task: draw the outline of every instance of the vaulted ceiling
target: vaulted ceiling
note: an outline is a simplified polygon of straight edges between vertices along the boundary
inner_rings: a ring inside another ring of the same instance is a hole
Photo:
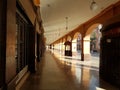
[[[44,34],[46,38],[46,44],[50,44],[66,34],[72,30],[73,30],[81,24],[85,22],[99,13],[104,9],[110,5],[115,3],[120,0],[94,0],[97,3],[98,7],[96,10],[92,10],[90,9],[90,5],[93,0],[44,0],[40,0],[40,10],[43,23],[44,30],[45,32]],[[67,27],[69,28],[66,28]]]

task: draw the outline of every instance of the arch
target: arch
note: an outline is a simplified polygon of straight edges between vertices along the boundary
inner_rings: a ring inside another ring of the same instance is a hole
[[[90,40],[90,35],[93,31],[97,29],[101,29],[102,28],[102,24],[101,23],[98,23],[94,24],[88,28],[88,29],[85,34],[84,40]]]
[[[77,52],[80,52],[81,46],[81,33],[79,32],[75,32],[74,37],[73,35],[72,46],[72,52],[74,56],[78,55],[79,53]]]
[[[76,32],[73,37],[73,39],[77,39],[78,37],[81,33],[80,32]]]
[[[100,39],[101,35],[100,36],[99,31],[102,27],[102,24],[101,23],[98,23],[94,24],[88,28],[87,32],[85,33],[84,42],[84,52],[88,54],[90,54],[91,50],[92,52],[96,51],[94,52],[99,52],[100,48],[99,43],[100,43]],[[92,53],[91,52],[91,54],[92,54]]]
[[[95,30],[94,29],[98,27],[101,23],[97,23],[95,24],[94,24],[88,28],[88,29],[85,34],[85,36],[91,35],[90,34],[91,32]]]
[[[64,37],[62,43],[66,42],[66,39]]]
[[[72,41],[72,37],[70,36],[69,36],[66,38],[68,39],[66,40],[71,42]]]
[[[59,43],[62,43],[63,42],[61,38],[59,41]]]

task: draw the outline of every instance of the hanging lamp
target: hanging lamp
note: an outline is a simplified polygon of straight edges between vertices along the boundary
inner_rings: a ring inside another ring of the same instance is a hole
[[[90,9],[94,11],[94,9],[95,11],[98,7],[97,3],[93,0],[92,1],[90,5]]]

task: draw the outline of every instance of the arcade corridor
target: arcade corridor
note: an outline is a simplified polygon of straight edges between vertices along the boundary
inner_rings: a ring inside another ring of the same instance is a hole
[[[0,90],[120,90],[120,0],[104,0],[104,2],[101,0],[65,0],[0,0],[0,62]],[[95,12],[93,8],[94,4],[99,5]],[[94,56],[94,52],[97,52],[99,56],[99,60],[96,60],[96,53]],[[51,49],[53,51],[47,51]],[[92,31],[94,33],[91,35]],[[60,53],[56,52],[62,52]]]
[[[66,61],[61,62],[58,58],[55,57],[55,54],[47,50],[44,56],[41,60],[40,63],[38,63],[36,67],[37,67],[37,72],[34,74],[30,74],[30,75],[22,85],[21,87],[17,87],[17,89],[15,90],[120,90],[107,83],[102,80],[99,79],[99,72],[97,70],[89,68],[83,65],[78,64],[78,65],[73,64],[69,63]]]

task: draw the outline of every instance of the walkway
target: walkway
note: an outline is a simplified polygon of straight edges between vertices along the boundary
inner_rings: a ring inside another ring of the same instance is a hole
[[[105,82],[101,80],[99,80],[99,76],[98,71],[94,70],[91,70],[91,68],[85,68],[84,65],[76,64],[69,63],[65,61],[61,61],[57,58],[55,57],[53,53],[47,51],[41,61],[36,65],[37,67],[37,72],[34,74],[30,74],[30,75],[27,79],[23,85],[20,89],[21,90],[120,90],[116,88]]]

